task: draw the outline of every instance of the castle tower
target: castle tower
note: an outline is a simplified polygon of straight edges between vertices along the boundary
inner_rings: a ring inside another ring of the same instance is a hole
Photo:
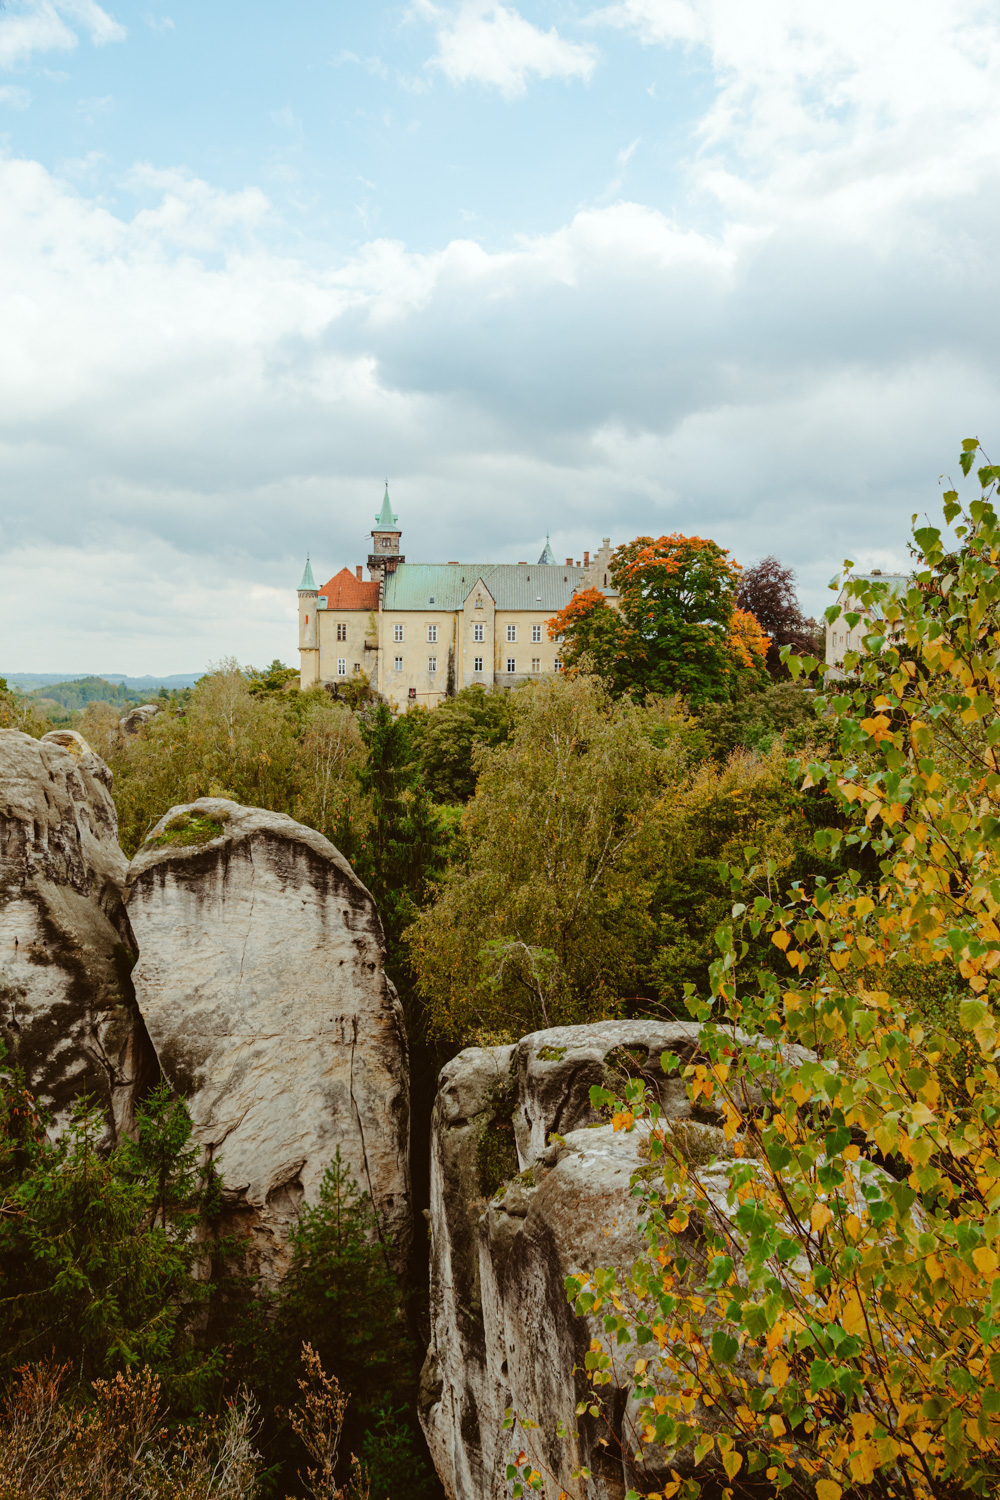
[[[376,527],[372,530],[373,549],[368,558],[369,579],[380,581],[393,572],[399,564],[406,561],[399,551],[401,532],[397,525],[398,517],[392,512],[387,483],[380,513],[376,517]]]
[[[312,573],[310,560],[307,554],[304,571],[298,590],[300,673],[300,686],[303,691],[319,680],[320,671],[317,608],[318,593]]]

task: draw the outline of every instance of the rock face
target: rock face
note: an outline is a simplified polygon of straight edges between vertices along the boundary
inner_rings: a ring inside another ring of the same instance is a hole
[[[159,706],[155,704],[142,704],[133,708],[119,720],[120,727],[123,733],[129,735],[137,734],[155,718],[160,712]]]
[[[324,837],[285,816],[207,797],[169,812],[157,825],[129,867],[126,901],[141,954],[133,975],[138,1000],[165,1077],[187,1099],[197,1139],[219,1166],[233,1226],[251,1235],[251,1266],[266,1282],[279,1278],[287,1259],[287,1228],[303,1202],[315,1202],[324,1171],[338,1146],[362,1189],[369,1191],[384,1235],[393,1238],[397,1260],[405,1259],[410,1237],[408,1062],[401,1007],[383,969],[384,939],[373,899],[337,850]]]
[[[24,1068],[29,1087],[43,1106],[52,1111],[56,1127],[64,1123],[80,1093],[95,1095],[107,1112],[109,1139],[131,1128],[136,1095],[156,1076],[156,1063],[134,1001],[129,973],[135,946],[121,896],[127,862],[117,843],[117,819],[110,792],[112,774],[79,733],[54,730],[38,741],[16,730],[0,730],[0,1022],[9,1055]]]
[[[641,1249],[629,1177],[640,1165],[640,1133],[618,1133],[598,1122],[589,1102],[590,1085],[623,1083],[628,1076],[642,1076],[658,1093],[665,1117],[693,1137],[706,1158],[728,1154],[721,1129],[694,1120],[681,1077],[664,1075],[659,1060],[665,1050],[691,1062],[699,1058],[698,1025],[635,1021],[557,1028],[532,1034],[510,1048],[467,1049],[443,1068],[432,1126],[431,1191],[431,1340],[421,1380],[421,1418],[434,1462],[450,1500],[504,1500],[510,1493],[505,1474],[513,1437],[502,1427],[507,1407],[539,1422],[531,1454],[570,1492],[572,1470],[587,1463],[594,1475],[588,1494],[596,1500],[619,1500],[639,1476],[625,1473],[620,1451],[600,1443],[607,1426],[576,1414],[576,1404],[591,1389],[575,1372],[599,1326],[574,1315],[565,1298],[564,1277],[602,1265],[631,1266]],[[605,1414],[619,1437],[628,1418],[628,1388],[611,1387]],[[557,1422],[579,1436],[556,1437]]]

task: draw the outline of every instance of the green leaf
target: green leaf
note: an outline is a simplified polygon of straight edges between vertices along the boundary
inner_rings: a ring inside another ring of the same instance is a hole
[[[969,998],[962,1001],[959,1008],[959,1017],[960,1023],[966,1030],[973,1031],[985,1018],[989,1013],[989,1006],[980,998]],[[949,934],[949,938],[953,935]]]

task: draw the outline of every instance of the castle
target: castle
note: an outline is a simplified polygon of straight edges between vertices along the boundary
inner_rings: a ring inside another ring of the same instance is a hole
[[[560,669],[558,642],[550,641],[546,623],[580,591],[594,586],[612,600],[617,598],[610,576],[611,545],[607,537],[595,554],[557,564],[547,540],[537,564],[408,563],[400,550],[401,530],[391,505],[387,485],[372,537],[366,582],[359,564],[353,573],[346,567],[318,588],[308,558],[298,592],[300,680],[303,691],[316,683],[342,683],[362,673],[397,710],[417,703],[431,708],[452,693],[472,684],[509,687]]]

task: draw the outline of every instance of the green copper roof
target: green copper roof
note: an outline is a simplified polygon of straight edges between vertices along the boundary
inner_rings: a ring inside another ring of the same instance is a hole
[[[547,534],[544,549],[538,560],[538,565],[556,565],[556,559],[551,549],[549,539],[549,535]]]
[[[386,610],[460,610],[480,579],[498,609],[535,610],[551,615],[569,603],[575,590],[587,586],[586,570],[561,566],[509,564],[470,564],[401,564],[385,581],[382,608]]]
[[[395,530],[398,517],[393,513],[390,501],[387,482],[381,511],[376,517],[377,528],[385,530]]]
[[[316,591],[316,586],[314,580],[310,561],[308,555],[305,565],[302,579],[298,589],[299,592],[310,591]]]

